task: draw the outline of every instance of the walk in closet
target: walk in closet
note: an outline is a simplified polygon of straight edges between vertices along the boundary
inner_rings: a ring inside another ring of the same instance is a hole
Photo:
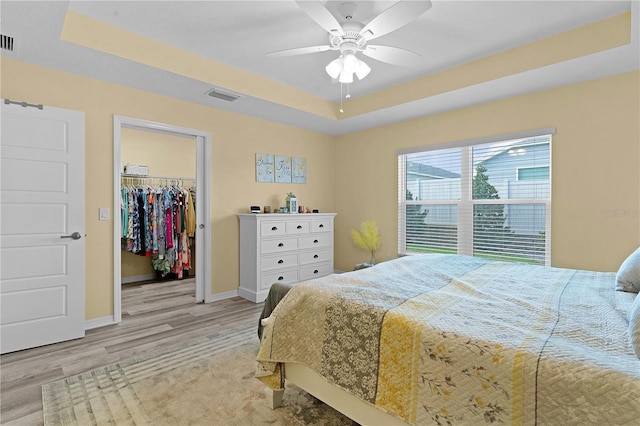
[[[195,277],[196,181],[196,139],[131,129],[123,129],[121,135],[120,219],[121,227],[121,284],[155,281],[178,280]]]

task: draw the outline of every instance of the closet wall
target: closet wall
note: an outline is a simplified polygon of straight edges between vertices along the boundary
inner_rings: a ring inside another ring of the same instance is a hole
[[[125,165],[129,163],[148,166],[150,175],[193,177],[193,181],[184,180],[181,185],[187,189],[195,183],[196,169],[196,143],[195,139],[169,135],[146,131],[123,128],[121,134],[121,160]],[[151,266],[151,257],[137,255],[122,249],[121,254],[121,276],[123,284],[155,278],[155,272]],[[190,277],[195,276],[195,247],[191,249],[191,268],[188,273]]]

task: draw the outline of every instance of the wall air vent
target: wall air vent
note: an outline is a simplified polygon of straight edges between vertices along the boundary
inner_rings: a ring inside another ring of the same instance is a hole
[[[2,34],[0,34],[0,49],[4,50],[13,51],[14,49],[14,39],[13,37]]]
[[[207,93],[209,96],[227,101],[234,101],[240,98],[241,96],[237,94],[222,90],[222,89],[215,88]]]

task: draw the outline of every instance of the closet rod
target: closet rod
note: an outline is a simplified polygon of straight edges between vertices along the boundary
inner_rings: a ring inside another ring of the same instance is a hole
[[[143,175],[125,174],[121,174],[122,179],[123,178],[146,179],[156,179],[179,180],[186,180],[195,181],[196,179],[197,178],[190,177],[172,176],[150,175]]]

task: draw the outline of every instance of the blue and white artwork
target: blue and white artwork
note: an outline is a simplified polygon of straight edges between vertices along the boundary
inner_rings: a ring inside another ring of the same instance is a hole
[[[286,183],[291,183],[291,158],[287,156],[281,156],[275,155],[275,182]]]
[[[291,176],[291,182],[298,184],[306,184],[307,176],[306,163],[306,159],[300,158],[292,157],[291,162],[292,169]]]
[[[270,183],[274,182],[274,156],[270,154],[264,154],[256,153],[256,158],[255,162],[256,168],[256,182],[266,182]]]

